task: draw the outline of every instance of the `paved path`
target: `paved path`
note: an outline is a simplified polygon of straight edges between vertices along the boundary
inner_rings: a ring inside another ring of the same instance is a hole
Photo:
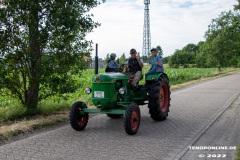
[[[214,159],[214,157],[219,157],[216,159],[221,159],[232,160],[235,158],[236,154],[236,146],[240,144],[240,134],[239,136],[240,130],[240,94],[237,99],[231,104],[231,106],[226,109],[223,114],[219,117],[218,118],[204,134],[194,143],[184,155],[181,159],[184,160],[203,160]],[[206,147],[206,149],[202,149],[199,147]],[[196,149],[196,147],[198,147],[201,149]],[[220,149],[214,147],[221,147]]]
[[[192,145],[221,112],[225,109],[240,92],[240,73],[201,83],[173,92],[171,96],[172,99],[169,117],[165,122],[155,122],[150,117],[146,106],[141,107],[142,118],[140,127],[138,132],[135,136],[130,136],[125,133],[123,125],[123,119],[112,120],[105,115],[98,115],[91,118],[85,130],[81,132],[74,131],[69,125],[19,141],[0,146],[0,159],[45,159],[49,159],[94,160],[109,160],[107,159],[119,160],[134,159],[163,160],[179,159],[185,152],[187,147]]]

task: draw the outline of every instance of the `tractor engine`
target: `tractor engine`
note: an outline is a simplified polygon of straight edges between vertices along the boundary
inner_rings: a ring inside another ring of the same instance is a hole
[[[129,76],[126,75],[121,73],[102,73],[104,74],[100,74],[93,76],[92,83],[92,100],[93,104],[99,108],[111,108],[115,107],[117,102],[124,99],[124,95],[125,95],[127,91],[127,87]]]

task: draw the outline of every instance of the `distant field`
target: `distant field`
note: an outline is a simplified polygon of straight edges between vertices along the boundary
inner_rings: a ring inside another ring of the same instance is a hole
[[[69,107],[74,101],[79,100],[86,102],[89,105],[91,105],[91,98],[88,94],[87,96],[84,91],[86,87],[91,87],[91,83],[92,77],[94,74],[94,69],[86,69],[88,70],[84,70],[82,75],[80,76],[75,75],[74,78],[75,78],[82,83],[78,91],[74,93],[69,94],[70,98],[68,101],[62,100],[64,101],[57,102],[52,99],[47,100],[40,102],[39,107],[39,113],[42,114],[50,114],[53,112],[60,110],[64,108],[69,108]],[[180,68],[178,69],[168,68],[168,66],[165,66],[165,72],[168,76],[170,81],[170,85],[174,85],[184,83],[192,80],[196,80],[201,78],[212,77],[220,74],[217,68]],[[0,122],[2,121],[11,120],[17,117],[24,117],[24,113],[25,109],[18,101],[18,100],[9,96],[4,96],[0,97]],[[235,68],[222,68],[221,70],[221,74],[230,72],[236,70]],[[150,67],[151,66],[144,66],[143,73],[144,74],[147,72]],[[103,73],[104,69],[102,67],[100,70],[99,68],[99,73]],[[144,79],[140,80],[140,84],[144,84]],[[3,90],[0,92],[7,92],[7,90]]]
[[[215,76],[219,74],[219,72],[217,68],[176,68],[178,69],[173,68],[169,68],[168,65],[164,65],[165,71],[165,72],[168,76],[170,81],[170,84],[173,85],[183,83],[192,80],[197,80],[195,79],[210,77]],[[94,75],[94,70],[92,69],[88,69],[82,73],[87,76],[82,77],[83,81],[86,80],[84,84],[91,85],[91,80],[93,73]],[[234,70],[236,68],[222,68],[221,71],[221,73],[226,73]],[[148,70],[151,67],[149,66],[144,66],[143,70],[143,74],[145,74]],[[104,69],[99,69],[99,73],[103,73],[104,71]],[[140,81],[140,83],[144,84],[144,79]]]

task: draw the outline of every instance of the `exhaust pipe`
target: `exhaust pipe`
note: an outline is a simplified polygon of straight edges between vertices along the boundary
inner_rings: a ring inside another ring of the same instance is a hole
[[[96,44],[96,49],[95,62],[95,74],[98,74],[98,44]]]

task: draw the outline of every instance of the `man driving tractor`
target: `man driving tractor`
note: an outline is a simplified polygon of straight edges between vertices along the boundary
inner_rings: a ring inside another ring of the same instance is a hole
[[[129,77],[134,79],[133,80],[131,83],[136,89],[138,85],[138,83],[141,79],[142,78],[142,74],[143,62],[141,58],[140,60],[140,55],[137,53],[135,49],[131,49],[130,52],[131,57],[128,61],[128,66],[124,68],[123,72],[127,72],[129,73]]]

